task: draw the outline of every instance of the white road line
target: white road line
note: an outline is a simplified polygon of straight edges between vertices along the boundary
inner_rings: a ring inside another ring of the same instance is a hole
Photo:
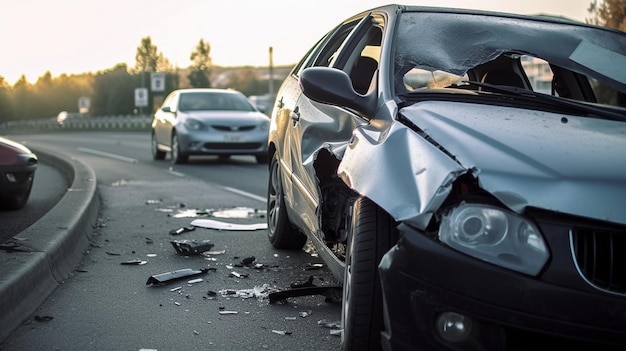
[[[266,198],[265,197],[261,197],[254,194],[249,193],[244,191],[229,187],[223,187],[224,190],[248,197],[252,199],[257,200],[261,202],[266,202]]]
[[[79,146],[78,150],[83,152],[92,154],[106,157],[126,162],[131,163],[136,163],[139,162],[135,159],[126,157],[119,155],[104,152],[96,150],[80,147]]]

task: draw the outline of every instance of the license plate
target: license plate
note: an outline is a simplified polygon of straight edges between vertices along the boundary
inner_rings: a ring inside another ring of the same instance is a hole
[[[243,140],[243,136],[240,134],[228,134],[224,136],[224,141],[227,142],[240,142]]]

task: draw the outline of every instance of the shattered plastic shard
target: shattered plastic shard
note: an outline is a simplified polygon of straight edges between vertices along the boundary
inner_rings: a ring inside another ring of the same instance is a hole
[[[224,310],[220,310],[219,313],[221,315],[231,315],[238,314],[238,312],[236,311],[230,311]]]
[[[135,259],[134,260],[130,260],[121,262],[121,265],[142,265],[147,264],[147,261],[143,260]]]
[[[188,269],[183,269],[170,272],[163,273],[151,276],[147,281],[145,285],[159,285],[168,282],[188,277],[207,273],[208,269],[195,270],[187,268]]]
[[[172,240],[170,242],[179,254],[184,255],[197,255],[202,253],[211,249],[215,245],[209,240]]]
[[[189,226],[187,227],[183,227],[176,229],[170,230],[169,234],[172,235],[179,235],[183,233],[195,230],[195,227],[193,226]]]
[[[278,330],[272,330],[272,332],[280,335],[291,335],[292,333],[293,332]]]

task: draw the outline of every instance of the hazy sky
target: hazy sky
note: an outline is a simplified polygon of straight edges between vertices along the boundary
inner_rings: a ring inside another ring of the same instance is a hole
[[[273,65],[294,64],[324,34],[342,20],[364,10],[392,2],[377,0],[184,0],[176,1],[144,0],[0,0],[0,75],[12,86],[23,73],[32,84],[48,70],[55,77],[63,73],[71,74],[102,71],[122,62],[133,68],[135,62],[135,53],[143,38],[149,36],[160,52],[176,66],[185,68],[191,64],[189,57],[200,39],[210,43],[213,64],[224,66],[267,66],[269,62],[269,46],[273,47]],[[527,14],[541,13],[563,16],[583,22],[589,15],[587,11],[591,0],[407,0],[399,3],[419,5],[482,9]]]

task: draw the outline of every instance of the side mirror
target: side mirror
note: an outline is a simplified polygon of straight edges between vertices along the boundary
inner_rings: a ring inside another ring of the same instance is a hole
[[[161,110],[161,111],[171,113],[172,111],[170,107],[171,106],[164,106],[166,107],[162,107]]]
[[[310,67],[302,71],[299,82],[300,86],[304,95],[310,99],[318,102],[337,106],[350,108],[369,116],[374,114],[376,106],[376,99],[375,92],[371,92],[366,95],[359,95],[353,88],[351,80],[347,73],[338,69],[326,67]]]

